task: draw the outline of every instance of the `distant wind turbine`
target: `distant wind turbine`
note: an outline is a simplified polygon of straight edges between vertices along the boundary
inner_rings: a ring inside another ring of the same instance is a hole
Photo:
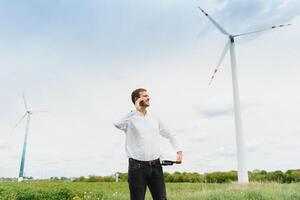
[[[237,154],[238,176],[238,183],[249,183],[248,173],[246,168],[245,159],[245,149],[242,122],[240,107],[239,90],[238,85],[236,65],[235,46],[235,38],[238,37],[252,34],[270,30],[291,25],[291,24],[272,26],[268,28],[258,30],[239,34],[234,35],[229,33],[222,27],[210,16],[200,7],[198,7],[202,12],[216,27],[219,31],[228,37],[228,41],[225,46],[223,50],[220,58],[217,64],[209,83],[210,85],[214,78],[225,56],[230,48],[231,66],[232,75],[233,97],[234,104],[235,124],[235,130],[236,138]]]
[[[33,113],[44,112],[48,112],[46,111],[37,111],[29,110],[25,97],[24,92],[22,95],[25,108],[26,112],[25,113],[15,126],[14,128],[15,128],[22,122],[25,117],[27,118],[26,123],[25,132],[25,136],[23,146],[22,155],[21,160],[19,173],[18,182],[23,181],[24,177],[24,171],[25,159],[26,153],[27,141],[29,129],[30,118]]]

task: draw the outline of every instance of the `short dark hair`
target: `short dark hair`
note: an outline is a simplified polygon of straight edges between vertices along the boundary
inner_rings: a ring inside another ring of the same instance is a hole
[[[140,98],[140,92],[146,92],[147,90],[143,88],[137,88],[139,89],[135,89],[132,93],[131,95],[131,99],[133,103],[134,104],[135,104],[136,98]]]

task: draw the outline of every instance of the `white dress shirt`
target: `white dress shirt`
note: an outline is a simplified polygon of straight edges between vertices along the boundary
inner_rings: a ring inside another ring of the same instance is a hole
[[[125,148],[126,153],[128,158],[131,158],[143,161],[147,161],[154,160],[160,157],[160,136],[167,138],[170,142],[175,151],[180,151],[175,135],[169,130],[164,126],[161,120],[148,111],[144,114],[136,110],[129,113],[124,117],[114,123],[117,128],[125,132],[126,137]]]

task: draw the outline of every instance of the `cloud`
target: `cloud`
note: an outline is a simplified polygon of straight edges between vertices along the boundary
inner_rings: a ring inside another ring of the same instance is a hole
[[[216,102],[218,101],[213,101],[211,102],[206,102],[205,104],[201,105],[201,107],[200,109],[197,105],[195,108],[200,114],[202,116],[205,118],[213,118],[225,116],[229,116],[234,117],[233,113],[234,111],[232,104],[225,102],[220,102],[222,101]],[[253,102],[247,101],[249,102],[245,101],[242,104],[241,108],[243,111],[247,111],[249,109],[254,108],[252,107],[258,108],[258,106],[261,106],[261,102],[257,101],[251,101]]]
[[[0,147],[1,151],[0,152],[6,152],[6,151],[8,152],[14,148],[15,148],[14,143],[16,140],[15,141],[16,136],[15,133],[3,134],[3,131],[2,134],[0,136]]]
[[[7,143],[6,141],[0,141],[0,147],[1,151],[4,151],[10,148],[10,147]]]
[[[211,118],[223,116],[232,115],[233,113],[233,108],[231,107],[227,108],[225,108],[217,110],[218,109],[212,110],[214,109],[208,110],[204,110],[199,113],[204,117],[209,118]]]

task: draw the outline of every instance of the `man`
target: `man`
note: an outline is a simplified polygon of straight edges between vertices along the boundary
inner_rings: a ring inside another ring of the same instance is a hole
[[[176,163],[181,164],[183,155],[182,151],[179,147],[175,136],[165,127],[161,120],[148,111],[146,108],[150,106],[150,98],[146,89],[140,88],[133,91],[131,95],[131,99],[136,109],[128,114],[126,116],[114,123],[117,128],[125,132],[126,136],[125,150],[129,159],[128,176],[128,180],[131,200],[144,200],[147,185],[151,193],[153,200],[166,200],[167,198],[162,168],[160,164],[160,153],[159,144],[160,136],[167,138],[177,153]]]

